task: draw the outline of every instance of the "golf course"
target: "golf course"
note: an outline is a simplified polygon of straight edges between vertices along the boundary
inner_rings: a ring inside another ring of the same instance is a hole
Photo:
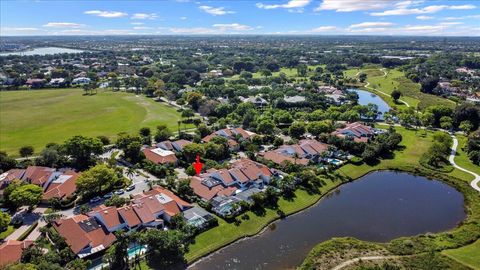
[[[61,143],[75,135],[81,135],[93,137],[104,135],[112,139],[120,132],[135,133],[142,127],[154,128],[158,125],[165,124],[174,132],[177,128],[177,121],[181,119],[180,113],[174,108],[141,95],[136,95],[131,93],[117,92],[99,90],[97,94],[91,95],[85,95],[82,89],[55,89],[53,90],[9,91],[0,92],[0,145],[0,150],[12,155],[17,156],[20,147],[29,145],[34,147],[36,153],[40,152],[45,145],[52,142]]]

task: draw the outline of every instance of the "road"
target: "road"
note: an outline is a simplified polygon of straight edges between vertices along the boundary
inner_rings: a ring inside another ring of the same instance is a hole
[[[452,165],[456,168],[460,170],[470,174],[474,176],[474,180],[470,183],[471,187],[480,192],[480,185],[479,187],[480,181],[480,175],[477,174],[464,168],[459,166],[455,162],[456,151],[458,146],[458,141],[454,134],[453,136],[452,134],[453,144],[451,148],[451,153],[449,157],[449,160]]]

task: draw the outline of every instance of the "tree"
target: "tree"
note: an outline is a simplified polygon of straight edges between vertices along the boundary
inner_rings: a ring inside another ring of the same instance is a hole
[[[19,149],[19,153],[21,157],[25,158],[30,156],[33,155],[34,151],[34,148],[31,146],[24,146]]]
[[[271,71],[267,69],[264,69],[259,72],[266,78],[272,75],[272,72]]]
[[[443,129],[447,130],[451,130],[453,125],[453,121],[451,117],[447,116],[444,116],[440,118],[440,127]]]
[[[144,127],[140,129],[139,132],[140,136],[145,137],[149,137],[151,135],[151,131],[150,128],[146,127]]]
[[[476,131],[471,133],[468,138],[466,151],[467,151],[469,158],[474,164],[479,165],[480,165],[480,129]]]
[[[360,82],[364,83],[365,82],[367,78],[367,74],[365,73],[361,73],[360,72],[359,77]]]
[[[393,90],[391,94],[391,96],[395,103],[397,103],[399,98],[401,97],[402,93],[398,90]]]
[[[161,230],[153,229],[147,231],[141,235],[140,242],[143,244],[147,245],[147,249],[146,256],[149,261],[155,264],[164,266],[168,266],[178,262],[184,262],[184,255],[186,251],[186,246],[184,242],[184,235],[180,231],[174,230],[169,230],[165,231]]]
[[[5,231],[8,227],[8,224],[9,226],[11,220],[11,216],[6,213],[2,211],[0,211],[0,232],[1,232]]]
[[[40,202],[43,194],[43,192],[42,188],[36,185],[32,184],[28,184],[17,187],[14,191],[13,189],[12,193],[9,195],[9,199],[16,207],[25,206],[32,208]]]
[[[289,134],[294,138],[298,138],[297,139],[301,137],[305,132],[306,131],[305,124],[301,122],[295,122],[290,126],[289,130]]]
[[[88,196],[95,195],[99,195],[103,192],[110,189],[121,181],[118,176],[114,169],[109,168],[105,164],[97,165],[82,173],[77,180],[77,188],[80,193]]]
[[[194,195],[193,189],[190,186],[190,180],[188,179],[184,179],[177,182],[177,191],[180,197],[185,198],[189,198],[189,197]]]
[[[91,261],[89,260],[80,259],[76,259],[67,263],[66,268],[70,270],[87,270],[91,263]]]
[[[292,195],[295,190],[295,179],[294,177],[290,175],[286,175],[286,176],[279,180],[278,183],[278,187],[286,197],[288,197]]]
[[[466,134],[468,134],[473,128],[473,127],[472,123],[468,120],[465,120],[460,123],[459,128]]]
[[[185,161],[189,163],[191,163],[195,161],[197,155],[204,156],[205,154],[205,150],[203,145],[195,143],[191,143],[184,146],[182,153],[183,156]]]
[[[104,257],[104,261],[108,263],[111,269],[128,269],[128,255],[129,237],[122,231],[120,231],[115,234],[116,238],[116,242],[108,249]]]
[[[101,154],[103,151],[103,145],[99,139],[95,138],[90,138],[78,135],[66,141],[64,145],[66,155],[70,156],[72,160],[72,165],[80,169],[84,169],[94,163],[95,156]]]
[[[432,93],[434,88],[436,87],[439,81],[439,78],[435,77],[428,77],[426,78],[420,82],[421,84],[421,91],[425,93]]]
[[[162,125],[158,125],[157,128],[155,136],[155,140],[156,142],[160,142],[166,140],[168,140],[172,135],[171,131],[166,127],[168,126]]]
[[[4,172],[9,170],[15,167],[16,165],[16,160],[8,155],[6,152],[2,151],[0,151],[0,172]]]

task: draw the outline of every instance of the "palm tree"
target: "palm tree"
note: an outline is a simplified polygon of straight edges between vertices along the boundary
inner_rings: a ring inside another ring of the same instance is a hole
[[[127,177],[132,178],[136,173],[135,169],[130,167],[128,167],[126,173]]]

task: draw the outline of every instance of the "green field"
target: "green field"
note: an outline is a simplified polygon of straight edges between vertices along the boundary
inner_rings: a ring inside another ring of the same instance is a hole
[[[18,149],[23,146],[32,145],[37,153],[48,143],[53,142],[60,143],[75,135],[96,136],[103,135],[113,138],[120,132],[136,132],[143,126],[153,128],[160,124],[165,124],[174,132],[177,128],[177,121],[181,118],[176,109],[143,96],[120,92],[100,91],[95,95],[83,95],[83,91],[79,89],[60,89],[56,90],[15,91],[7,92],[0,92],[0,150],[5,151],[10,154],[18,156]]]
[[[276,72],[272,72],[272,77],[279,76],[281,72],[285,74],[287,78],[291,79],[300,80],[309,80],[309,77],[313,75],[316,67],[320,66],[325,69],[326,65],[310,65],[306,67],[308,68],[306,77],[301,77],[299,76],[296,68],[286,68],[284,67],[280,68],[280,70]],[[259,71],[252,73],[252,77],[255,78],[262,78],[266,77],[262,75],[260,71]],[[241,78],[238,74],[228,78],[233,80]]]
[[[378,67],[369,66],[361,69],[350,69],[345,71],[344,74],[347,77],[356,77],[359,72],[367,74],[367,81],[370,85],[368,86],[376,90],[366,89],[372,91],[378,90],[386,94],[378,93],[381,98],[387,101],[390,105],[401,106],[406,106],[401,103],[394,104],[390,96],[389,96],[395,88],[396,89],[403,93],[400,99],[408,103],[412,107],[422,109],[434,105],[443,105],[452,107],[456,106],[454,102],[447,99],[436,96],[423,93],[420,90],[420,84],[414,82],[405,77],[405,75],[402,71],[395,69],[385,69],[386,74]]]
[[[480,240],[477,240],[477,241],[470,245],[459,248],[458,249],[448,250],[443,251],[442,253],[455,260],[461,263],[474,269],[480,269]]]

